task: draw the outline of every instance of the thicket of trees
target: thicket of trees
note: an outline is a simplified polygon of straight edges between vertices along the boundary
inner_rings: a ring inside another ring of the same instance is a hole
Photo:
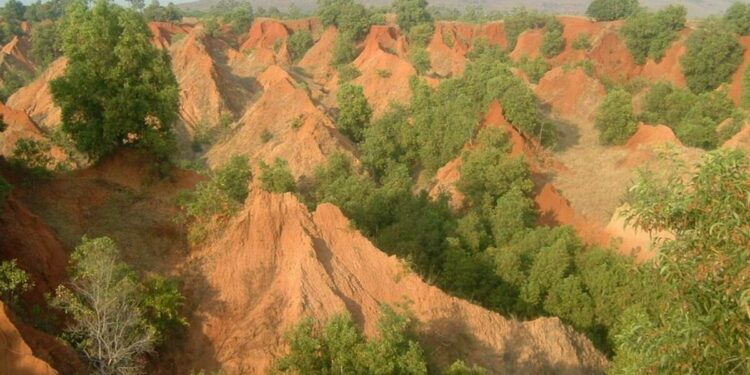
[[[589,5],[586,12],[587,15],[599,21],[611,21],[626,18],[636,13],[639,9],[639,4],[638,0],[593,0]]]
[[[654,13],[647,10],[640,11],[627,18],[621,30],[627,45],[637,64],[644,64],[648,57],[658,62],[663,58],[666,51],[673,41],[677,39],[679,31],[685,27],[687,12],[685,6],[671,5]]]
[[[546,23],[546,28],[543,40],[540,49],[543,55],[548,58],[554,57],[560,54],[565,48],[566,43],[563,36],[564,26],[557,18],[553,17]]]
[[[336,120],[336,127],[346,136],[356,143],[362,142],[366,128],[369,124],[372,116],[372,111],[367,101],[362,87],[348,83],[341,85],[337,94],[337,99],[339,110]]]
[[[737,40],[736,36],[725,23],[715,20],[706,20],[700,27],[689,36],[686,42],[687,51],[680,61],[689,87],[694,93],[702,93],[716,89],[721,84],[728,81],[741,63],[743,58],[744,48]]]
[[[81,0],[70,6],[60,28],[63,50],[68,59],[65,75],[51,82],[50,87],[55,102],[62,110],[62,129],[71,135],[78,149],[91,159],[96,160],[113,152],[124,145],[132,145],[150,152],[162,159],[168,159],[173,151],[174,141],[170,128],[177,117],[179,96],[177,83],[171,68],[168,55],[151,45],[151,34],[142,16],[134,10],[126,10],[106,0],[99,0],[90,8]]]
[[[726,10],[724,17],[724,21],[731,26],[733,31],[738,34],[745,36],[750,35],[750,4],[740,2],[736,2]]]
[[[735,134],[725,129],[718,129],[719,125],[724,121],[731,118],[741,122],[743,117],[738,111],[733,102],[724,91],[713,91],[697,95],[686,89],[678,88],[669,83],[659,82],[651,87],[644,98],[640,118],[645,122],[653,124],[662,124],[670,126],[681,141],[686,145],[708,149],[714,149],[721,142],[726,140]]]

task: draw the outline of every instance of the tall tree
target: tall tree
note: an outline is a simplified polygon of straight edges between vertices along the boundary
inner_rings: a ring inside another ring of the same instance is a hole
[[[337,96],[338,103],[340,111],[336,121],[337,128],[355,142],[359,143],[363,140],[364,132],[369,123],[372,116],[372,112],[366,98],[362,87],[350,84],[344,84],[339,89]]]
[[[92,159],[96,160],[113,152],[123,145],[132,145],[147,150],[166,160],[174,145],[171,126],[177,117],[179,95],[176,80],[172,72],[167,54],[156,49],[150,42],[151,35],[141,15],[134,11],[125,9],[107,0],[99,0],[89,9],[84,0],[78,0],[69,7],[60,27],[63,53],[69,58],[66,74],[50,83],[53,99],[62,110],[63,130],[71,135],[78,148]]]

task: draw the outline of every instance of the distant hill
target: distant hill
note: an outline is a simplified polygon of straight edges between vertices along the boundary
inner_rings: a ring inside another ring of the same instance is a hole
[[[462,8],[468,5],[479,5],[488,9],[499,10],[509,9],[520,6],[554,13],[575,14],[583,14],[591,0],[559,0],[555,1],[547,0],[431,0],[430,5],[453,8]],[[690,17],[699,18],[714,14],[721,13],[737,0],[640,0],[643,5],[652,8],[659,8],[671,4],[684,4],[688,9]],[[315,8],[316,0],[251,0],[252,6],[267,8],[276,7],[282,10],[286,9],[293,4],[303,10],[308,11]],[[218,0],[199,0],[181,4],[181,7],[188,9],[207,9]],[[390,4],[392,0],[362,0],[365,4],[378,6]]]

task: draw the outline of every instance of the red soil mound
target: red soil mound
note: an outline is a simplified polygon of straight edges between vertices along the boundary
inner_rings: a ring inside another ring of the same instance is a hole
[[[49,86],[49,82],[63,75],[65,71],[67,62],[66,58],[60,58],[49,65],[46,71],[29,84],[16,92],[8,98],[6,105],[11,108],[25,112],[41,127],[49,129],[56,127],[61,123],[61,110],[54,104]]]
[[[235,154],[246,154],[253,160],[261,160],[271,162],[278,157],[287,160],[294,176],[310,175],[316,166],[326,163],[328,155],[338,151],[351,152],[352,148],[348,140],[339,134],[332,122],[313,102],[306,91],[285,71],[277,66],[271,66],[257,78],[264,91],[260,99],[251,106],[240,120],[239,125],[233,136],[214,146],[207,155],[210,166],[217,166],[222,164]]]
[[[665,56],[657,63],[652,59],[648,59],[645,65],[640,68],[639,75],[651,82],[662,80],[671,82],[676,85],[682,87],[686,87],[686,79],[682,71],[680,60],[687,51],[684,41],[689,33],[687,29],[681,33],[679,40],[674,42],[665,52]]]
[[[670,127],[659,125],[654,126],[641,124],[636,132],[625,145],[629,152],[622,161],[620,166],[627,168],[633,168],[654,160],[658,146],[666,144],[671,144],[680,147],[684,147]]]
[[[9,71],[20,72],[24,72],[28,74],[33,74],[36,70],[36,66],[28,57],[28,53],[30,49],[30,41],[25,37],[14,36],[11,41],[4,46],[0,51],[0,73],[4,74]]]
[[[551,70],[541,79],[535,89],[537,96],[544,102],[550,106],[554,115],[569,121],[593,121],[597,109],[606,96],[606,89],[599,81],[589,76],[580,68],[567,72],[562,68],[558,67]]]
[[[329,27],[322,35],[320,39],[311,47],[297,65],[306,71],[305,72],[311,75],[314,80],[320,84],[326,84],[334,73],[330,65],[333,57],[333,51],[336,38],[338,34],[335,27]]]
[[[55,375],[59,374],[49,364],[36,357],[29,346],[24,340],[19,332],[9,318],[9,314],[5,305],[0,301],[0,374],[17,375]]]
[[[538,193],[535,199],[540,216],[540,224],[553,226],[566,225],[572,226],[584,242],[591,245],[608,246],[611,239],[603,227],[596,222],[580,215],[572,208],[569,201],[562,196],[551,184],[545,184]]]
[[[363,86],[365,95],[373,109],[375,116],[383,112],[388,106],[390,102],[408,103],[411,96],[411,91],[409,83],[409,78],[417,73],[406,57],[406,45],[405,38],[401,36],[396,28],[384,26],[373,26],[363,44],[364,48],[353,64],[362,74],[354,82],[359,85]]]
[[[531,29],[533,30],[528,30],[519,35],[516,46],[509,56],[515,61],[521,59],[522,57],[535,58],[540,55],[540,48],[545,31],[542,29]]]
[[[545,318],[523,323],[508,319],[462,300],[452,297],[425,283],[396,258],[387,256],[355,230],[337,207],[323,204],[312,215],[292,194],[276,195],[254,190],[244,208],[227,227],[223,235],[206,248],[200,256],[205,261],[202,273],[206,274],[206,284],[201,290],[215,292],[202,294],[197,321],[192,322],[185,358],[177,364],[188,369],[210,364],[230,373],[265,373],[273,359],[284,352],[283,333],[306,316],[322,319],[347,310],[368,335],[374,335],[381,304],[407,303],[418,321],[417,330],[419,339],[430,348],[431,359],[439,365],[444,365],[460,357],[483,366],[493,373],[535,374],[542,373],[574,374],[603,372],[607,361],[588,341],[555,318]]]
[[[34,282],[35,286],[28,296],[31,302],[38,303],[44,303],[43,294],[54,290],[64,279],[66,274],[67,256],[65,250],[52,229],[41,219],[32,213],[19,201],[12,195],[1,208],[0,215],[0,229],[3,234],[0,238],[0,260],[7,260],[16,259],[20,268],[28,272]]]
[[[750,150],[750,125],[745,125],[742,130],[725,143],[722,147],[727,148],[732,148]]]
[[[464,194],[460,192],[456,186],[461,177],[461,168],[463,164],[463,159],[459,156],[442,167],[436,172],[432,188],[430,189],[429,194],[432,199],[436,199],[442,194],[447,194],[450,200],[451,209],[452,208],[457,211],[462,209],[465,198]]]
[[[624,205],[616,210],[611,220],[605,229],[611,236],[619,241],[618,247],[623,255],[632,256],[638,263],[642,263],[651,259],[656,255],[656,245],[660,243],[663,239],[672,239],[675,237],[667,232],[649,233],[627,223],[625,218],[621,214],[624,210],[628,209],[628,205]]]
[[[42,135],[41,131],[37,126],[24,112],[12,109],[0,103],[0,114],[4,123],[8,126],[5,131],[0,133],[0,154],[7,157],[11,155],[15,149],[15,145],[18,140],[23,138],[32,139],[41,139]]]
[[[435,24],[435,32],[432,39],[427,48],[431,58],[433,72],[442,76],[459,75],[463,72],[466,61],[466,55],[476,40],[482,38],[493,44],[499,45],[505,48],[507,44],[503,23],[491,23],[480,25],[475,25],[458,22],[441,21]]]
[[[563,37],[565,40],[565,47],[561,54],[552,59],[553,65],[557,66],[567,62],[573,62],[583,60],[587,57],[586,51],[573,49],[573,41],[582,36],[588,36],[590,40],[595,41],[607,26],[606,22],[595,22],[590,19],[585,17],[569,16],[561,16],[557,18],[564,26]]]
[[[744,46],[745,50],[742,64],[738,68],[734,74],[732,78],[729,93],[730,96],[738,106],[741,102],[742,97],[743,81],[743,77],[746,70],[750,64],[750,36],[739,36],[739,42]]]
[[[254,21],[250,29],[246,38],[240,47],[240,51],[250,54],[252,64],[262,68],[275,64],[289,64],[291,61],[286,44],[288,37],[295,31],[302,30],[306,30],[318,35],[321,24],[317,19],[309,19],[297,20],[285,22],[273,19],[261,18]]]
[[[170,50],[172,58],[172,67],[180,89],[180,118],[183,122],[181,126],[185,132],[192,135],[198,125],[210,128],[217,126],[223,113],[228,110],[218,83],[220,79],[214,61],[206,48],[204,33],[201,28],[195,28],[181,40],[173,44]]]
[[[633,57],[628,48],[618,33],[617,27],[622,24],[618,22],[612,22],[608,26],[593,44],[592,48],[588,55],[594,64],[595,69],[598,75],[617,80],[630,79],[635,76],[637,66]]]
[[[172,37],[176,34],[187,34],[192,29],[191,27],[167,22],[151,22],[147,25],[153,35],[152,42],[158,49],[169,49],[172,43]]]

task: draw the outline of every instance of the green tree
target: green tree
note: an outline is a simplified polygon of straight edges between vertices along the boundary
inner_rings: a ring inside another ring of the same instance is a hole
[[[164,159],[168,157],[174,145],[171,126],[176,119],[179,99],[178,87],[166,53],[158,51],[151,43],[151,34],[141,15],[131,10],[124,9],[106,0],[99,0],[89,9],[83,0],[74,2],[60,26],[63,51],[68,58],[68,65],[65,75],[51,82],[50,86],[54,101],[62,110],[63,130],[71,135],[79,150],[96,160],[113,152],[124,144],[131,144],[144,149]]]
[[[515,47],[519,36],[526,30],[540,28],[544,27],[548,21],[548,16],[542,14],[536,11],[528,10],[524,8],[514,8],[505,16],[504,20],[506,35],[508,42],[508,49],[512,51]]]
[[[550,70],[549,65],[542,56],[531,59],[527,56],[522,56],[516,64],[518,68],[522,70],[527,76],[532,83],[538,83],[541,78]]]
[[[727,9],[724,15],[724,20],[732,29],[737,34],[745,36],[750,35],[750,4],[740,2],[736,2]]]
[[[397,22],[401,30],[405,33],[410,33],[413,27],[422,24],[432,24],[433,20],[431,15],[427,10],[428,3],[427,0],[395,0],[392,5],[392,7],[397,16]]]
[[[429,54],[425,48],[415,48],[410,52],[409,57],[414,67],[419,74],[426,74],[431,68],[431,62]]]
[[[560,54],[565,48],[565,40],[563,36],[564,28],[563,24],[556,18],[552,17],[550,21],[547,22],[545,34],[540,48],[543,55],[548,58],[554,57]]]
[[[426,47],[431,40],[433,36],[434,32],[434,26],[432,22],[422,22],[422,23],[412,26],[410,30],[408,30],[408,38],[411,46],[418,47]]]
[[[626,44],[633,55],[637,64],[644,64],[647,58],[651,58],[658,62],[663,58],[667,49],[673,41],[677,39],[679,31],[684,28],[686,21],[687,11],[684,6],[671,5],[657,12],[641,11],[626,19],[625,23],[621,30],[622,34],[624,35]]]
[[[736,35],[729,31],[725,25],[719,22],[709,20],[689,36],[686,43],[687,51],[680,61],[688,86],[693,92],[698,93],[714,90],[721,84],[728,81],[742,61],[744,48],[737,40]]]
[[[610,92],[597,111],[595,123],[595,127],[599,130],[600,134],[599,138],[601,143],[606,145],[619,144],[625,143],[637,130],[637,123],[633,111],[631,95],[623,89],[617,88]]]
[[[288,48],[293,61],[297,61],[301,59],[308,50],[313,46],[314,42],[311,33],[307,30],[297,30],[288,38],[287,45]]]
[[[186,299],[180,291],[178,280],[157,276],[148,280],[143,287],[143,295],[141,298],[141,308],[145,319],[153,329],[155,333],[154,343],[163,343],[166,335],[188,326],[187,319],[182,315],[180,310],[184,307]]]
[[[84,239],[71,256],[70,283],[59,286],[53,301],[54,305],[63,309],[72,319],[72,324],[67,328],[71,337],[77,337],[76,345],[93,367],[102,374],[139,374],[142,370],[142,356],[152,350],[156,333],[146,320],[140,307],[139,292],[139,284],[133,270],[120,261],[118,248],[111,239],[104,237],[95,239]]]
[[[337,95],[337,100],[339,108],[339,112],[336,121],[336,127],[345,135],[358,144],[363,140],[364,132],[369,125],[372,116],[372,112],[365,96],[363,87],[347,83],[339,87]]]
[[[286,339],[290,347],[290,352],[275,362],[272,374],[357,374],[371,375],[384,374],[427,375],[427,367],[423,352],[420,346],[413,338],[411,333],[413,321],[408,315],[398,314],[388,306],[383,305],[378,325],[379,339],[367,339],[359,332],[348,314],[337,315],[329,319],[322,328],[316,327],[314,321],[309,318],[304,320],[287,333]]]
[[[347,34],[353,41],[357,41],[364,37],[369,29],[371,16],[367,9],[362,5],[352,0],[318,0],[318,7],[317,14],[323,24],[327,26],[334,25],[338,28],[340,34]]]
[[[618,350],[612,370],[615,374],[644,373],[747,373],[750,369],[750,295],[750,279],[744,277],[750,270],[746,252],[750,244],[750,206],[746,203],[750,192],[750,158],[745,151],[714,151],[706,155],[695,172],[686,180],[686,168],[670,168],[664,176],[644,172],[630,190],[632,209],[625,214],[627,219],[647,231],[667,230],[675,235],[674,239],[665,239],[659,248],[657,281],[668,291],[655,314],[637,309],[623,316],[618,341]]]
[[[19,268],[15,259],[12,260],[0,262],[0,300],[9,305],[14,305],[18,302],[17,297],[33,288],[34,284],[27,272],[20,268]]]
[[[639,8],[639,4],[638,0],[593,0],[589,5],[586,12],[587,15],[599,21],[610,21],[625,18],[637,12]]]
[[[16,0],[8,0],[0,11],[0,15],[2,16],[2,30],[4,39],[3,43],[6,43],[11,40],[13,36],[20,36],[24,33],[21,27],[21,23],[24,17],[26,7],[20,2]]]
[[[259,163],[260,169],[260,179],[262,188],[269,192],[277,193],[296,192],[296,183],[294,177],[289,169],[288,164],[285,159],[276,158],[273,164],[269,165],[262,161]]]
[[[51,21],[45,21],[36,24],[32,27],[31,40],[31,56],[41,67],[45,67],[60,56],[61,54],[59,43],[57,25]]]

